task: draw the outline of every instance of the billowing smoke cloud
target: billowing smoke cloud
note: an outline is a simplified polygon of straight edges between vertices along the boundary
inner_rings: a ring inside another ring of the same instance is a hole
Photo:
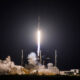
[[[28,60],[29,64],[36,65],[37,64],[37,60],[36,53],[35,52],[31,52],[28,56]]]
[[[54,75],[59,74],[59,69],[57,67],[53,66],[53,63],[48,63],[47,66],[48,68],[45,67],[45,65],[40,65],[38,69],[38,74],[41,75]]]
[[[23,74],[24,74],[24,71],[22,71],[23,67],[21,66],[15,65],[13,61],[12,62],[10,56],[9,56],[4,60],[0,60],[0,75],[3,74],[20,74],[18,75]]]
[[[31,66],[32,70],[28,70],[28,68],[25,69],[24,67],[17,65],[15,65],[13,61],[12,62],[10,56],[9,56],[4,60],[0,60],[0,75],[3,74],[19,74],[17,75],[26,74],[31,74],[38,73],[40,75],[50,75],[59,74],[59,69],[57,67],[53,66],[53,64],[52,63],[48,63],[47,67],[48,65],[48,68],[45,67],[45,65],[39,64],[38,65],[36,53],[32,52],[28,55],[28,60],[29,64],[32,64],[32,66],[30,65],[26,65],[29,67]]]

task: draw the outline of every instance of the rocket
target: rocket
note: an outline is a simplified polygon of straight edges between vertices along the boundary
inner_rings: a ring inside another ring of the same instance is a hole
[[[41,36],[40,31],[40,17],[38,15],[38,25],[37,38],[37,55],[40,56],[40,40]]]
[[[41,64],[42,61],[41,56],[40,43],[41,38],[40,27],[40,16],[38,16],[38,25],[37,38],[37,55]]]

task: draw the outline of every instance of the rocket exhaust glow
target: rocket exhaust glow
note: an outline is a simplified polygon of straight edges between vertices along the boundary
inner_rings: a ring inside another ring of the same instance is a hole
[[[37,52],[39,57],[40,47],[40,31],[39,29],[37,34],[38,42],[38,47]]]

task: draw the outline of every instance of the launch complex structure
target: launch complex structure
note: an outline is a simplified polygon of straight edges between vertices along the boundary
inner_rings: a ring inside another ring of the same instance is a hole
[[[40,18],[38,15],[38,22],[37,35],[37,59],[38,63],[39,63],[42,65],[36,64],[38,65],[30,65],[32,64],[25,65],[25,67],[28,71],[28,68],[30,70],[31,69],[32,70],[33,68],[33,72],[32,73],[36,71],[37,73],[38,71],[38,75],[39,74],[43,73],[42,74],[44,73],[46,76],[47,73],[55,75],[54,74],[66,75],[69,75],[71,73],[75,75],[79,73],[79,70],[77,69],[72,69],[69,71],[60,71],[57,66],[57,49],[55,49],[55,62],[54,66],[53,63],[49,63],[48,62],[47,67],[46,69],[44,64],[42,64],[42,62],[42,56],[40,47],[41,39],[41,35],[40,22]],[[21,66],[23,66],[23,49],[20,51],[22,52],[21,59]],[[44,62],[44,61],[43,60],[43,62]]]
[[[41,35],[40,22],[40,16],[38,16],[38,20],[37,29],[37,59],[40,64],[42,64],[42,56],[40,47],[41,41]],[[24,63],[23,58],[23,48],[21,51],[21,65],[22,67]],[[57,50],[55,48],[55,66],[57,66]]]

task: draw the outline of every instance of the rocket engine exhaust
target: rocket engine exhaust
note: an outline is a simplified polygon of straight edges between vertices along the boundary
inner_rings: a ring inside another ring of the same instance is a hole
[[[40,51],[40,30],[38,30],[37,37],[38,43],[37,54],[39,57],[40,53],[39,55]]]

